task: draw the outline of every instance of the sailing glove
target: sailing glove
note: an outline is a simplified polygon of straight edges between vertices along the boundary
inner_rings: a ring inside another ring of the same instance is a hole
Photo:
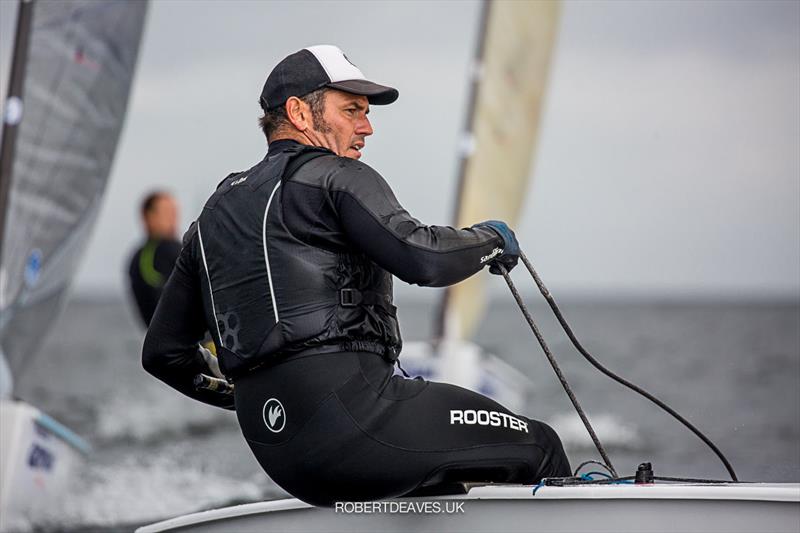
[[[483,227],[491,229],[499,235],[503,240],[503,248],[501,253],[495,258],[489,262],[490,269],[490,273],[497,275],[502,275],[499,265],[502,264],[509,273],[517,264],[520,253],[520,249],[519,244],[513,231],[504,222],[495,220],[489,220],[474,225],[471,227]]]

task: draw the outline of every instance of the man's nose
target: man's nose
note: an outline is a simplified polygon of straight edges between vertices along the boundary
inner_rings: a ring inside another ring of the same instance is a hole
[[[360,135],[368,136],[373,134],[373,130],[370,122],[368,117],[365,115],[362,120],[358,122],[355,132]]]

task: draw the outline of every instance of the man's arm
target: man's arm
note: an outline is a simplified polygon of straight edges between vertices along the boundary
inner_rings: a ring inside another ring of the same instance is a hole
[[[503,251],[503,239],[494,231],[486,227],[478,227],[459,229],[446,226],[428,226],[413,218],[398,202],[385,180],[376,172],[365,164],[353,161],[331,177],[329,184],[332,200],[345,233],[352,242],[380,266],[404,281],[423,286],[448,286],[463,280],[479,271]]]
[[[196,391],[193,384],[194,377],[199,373],[212,374],[198,348],[206,330],[201,291],[200,275],[193,257],[197,245],[194,224],[184,237],[184,244],[173,271],[165,286],[146,336],[142,354],[142,366],[151,374],[189,397],[208,404],[228,409],[234,409],[233,397],[209,391]]]

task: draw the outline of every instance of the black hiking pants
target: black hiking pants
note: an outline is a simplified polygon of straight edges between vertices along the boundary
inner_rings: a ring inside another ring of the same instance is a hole
[[[495,482],[537,484],[543,477],[570,476],[570,467],[558,436],[548,425],[511,412],[493,400],[472,391],[452,385],[392,375],[394,366],[376,354],[362,352],[299,356],[252,372],[235,381],[236,409],[242,432],[255,456],[270,478],[292,495],[313,505],[329,506],[338,501],[376,500],[416,493],[461,482]]]

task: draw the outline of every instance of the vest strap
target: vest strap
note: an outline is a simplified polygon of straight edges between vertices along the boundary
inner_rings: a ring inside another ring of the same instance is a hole
[[[289,153],[300,153],[297,155],[292,155],[290,160],[287,164],[282,176],[282,181],[287,181],[304,165],[312,160],[325,155],[331,155],[331,152],[327,150],[315,149],[298,149]]]
[[[348,288],[339,290],[339,302],[342,307],[355,307],[365,305],[379,306],[387,310],[391,309],[391,303],[388,296],[379,292],[371,291],[360,291],[356,289]]]

